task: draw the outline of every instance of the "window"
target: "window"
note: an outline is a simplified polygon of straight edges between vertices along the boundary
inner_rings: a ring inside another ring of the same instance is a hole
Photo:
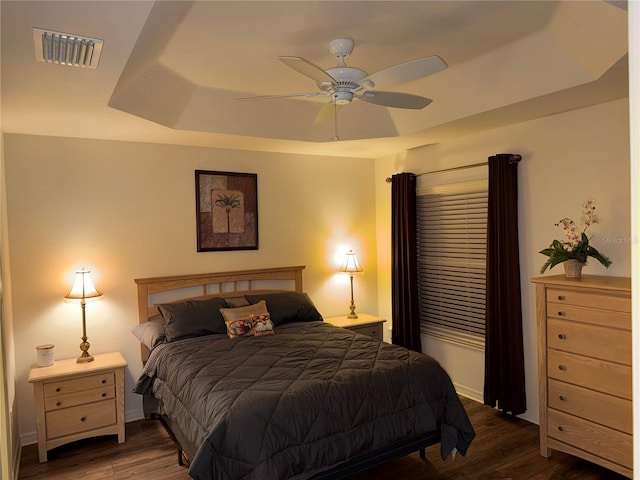
[[[486,236],[487,220],[487,179],[460,183],[419,188],[417,198],[417,236],[419,307],[422,331],[432,336],[477,348],[484,348],[485,317]]]

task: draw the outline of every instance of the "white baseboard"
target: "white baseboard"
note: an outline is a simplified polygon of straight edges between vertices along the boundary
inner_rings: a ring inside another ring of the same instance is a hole
[[[137,409],[127,410],[125,413],[125,422],[130,422],[140,420],[145,418],[144,413],[142,408],[135,408]]]
[[[37,443],[37,436],[35,431],[31,432],[23,433],[20,436],[20,442],[23,447],[29,445]]]
[[[478,402],[483,403],[484,399],[484,393],[461,384],[454,383],[454,387],[457,393],[462,396],[466,397],[470,399]]]

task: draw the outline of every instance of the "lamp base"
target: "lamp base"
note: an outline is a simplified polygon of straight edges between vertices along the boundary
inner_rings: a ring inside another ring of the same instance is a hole
[[[350,319],[357,319],[358,317],[358,315],[354,313],[351,313],[347,315],[347,318]]]
[[[94,357],[90,354],[88,352],[90,345],[87,341],[86,337],[85,337],[80,345],[80,349],[82,350],[82,354],[77,358],[76,363],[85,363],[90,362],[94,360]]]

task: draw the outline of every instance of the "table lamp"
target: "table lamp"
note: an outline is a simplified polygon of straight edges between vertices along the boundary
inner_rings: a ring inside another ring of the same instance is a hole
[[[350,249],[346,254],[345,262],[344,262],[339,271],[350,274],[351,299],[350,308],[350,312],[347,316],[347,318],[354,319],[358,318],[358,316],[355,312],[355,306],[353,294],[353,283],[354,273],[361,272],[363,271],[358,262],[355,253]]]
[[[82,342],[80,346],[82,353],[77,359],[77,363],[83,363],[90,362],[94,360],[93,356],[88,353],[90,345],[87,341],[86,330],[86,325],[85,306],[88,301],[95,301],[101,299],[103,294],[96,289],[91,279],[89,270],[82,269],[76,272],[75,280],[71,290],[64,298],[66,302],[73,303],[80,303],[82,311],[82,323],[83,331]]]

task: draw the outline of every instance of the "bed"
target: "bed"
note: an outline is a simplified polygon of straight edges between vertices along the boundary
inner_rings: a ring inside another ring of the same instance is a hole
[[[134,391],[142,395],[145,415],[162,419],[180,446],[178,458],[187,460],[190,475],[197,480],[339,479],[396,457],[419,451],[439,443],[442,459],[458,452],[465,455],[475,433],[447,374],[433,358],[326,323],[302,287],[302,266],[137,279],[139,324],[132,330],[141,343],[141,358],[145,365]]]

